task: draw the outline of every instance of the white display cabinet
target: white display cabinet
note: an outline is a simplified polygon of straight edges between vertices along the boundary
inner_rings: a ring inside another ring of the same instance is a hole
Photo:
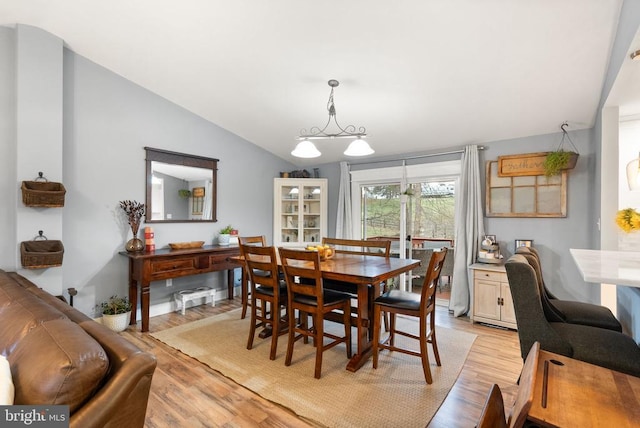
[[[303,178],[299,179],[287,178],[274,178],[274,230],[273,237],[275,246],[300,247],[319,243],[327,232],[327,179],[313,179]]]

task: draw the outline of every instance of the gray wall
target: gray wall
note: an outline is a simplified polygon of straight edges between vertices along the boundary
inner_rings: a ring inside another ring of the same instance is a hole
[[[200,240],[211,243],[224,225],[233,224],[243,235],[264,234],[272,242],[272,182],[279,172],[295,169],[293,165],[74,53],[65,48],[63,76],[63,154],[64,174],[62,180],[67,190],[63,218],[64,263],[61,269],[64,288],[75,287],[79,292],[74,301],[75,307],[92,316],[93,305],[112,294],[127,294],[127,260],[118,253],[131,236],[130,229],[122,217],[118,202],[125,199],[145,200],[145,146],[200,155],[220,159],[218,175],[218,222],[191,224],[153,224],[157,248],[170,242]],[[4,195],[16,194],[13,184],[32,177],[16,177],[15,166],[16,141],[14,137],[16,103],[14,83],[14,30],[0,26],[0,136],[1,140],[0,173],[5,180],[0,180]],[[16,201],[7,208],[0,204],[0,270],[19,270],[18,245],[13,221],[23,202]],[[152,283],[151,304],[166,308],[171,294],[181,288],[205,283],[224,289],[223,274],[212,274],[178,279],[170,289],[162,283]]]
[[[544,270],[543,275],[550,289],[562,298],[599,303],[599,288],[586,285],[582,279],[569,253],[569,248],[593,248],[594,225],[587,214],[593,207],[593,194],[590,184],[593,179],[596,156],[594,150],[593,133],[589,130],[570,132],[571,139],[577,147],[580,155],[576,168],[568,173],[567,218],[485,218],[485,232],[496,236],[506,257],[513,253],[515,239],[533,239],[536,247],[540,250]],[[480,152],[483,184],[482,188],[484,193],[484,162],[497,159],[500,155],[527,153],[554,150],[561,141],[561,133],[550,134],[500,141],[481,143],[487,149]],[[320,165],[321,175],[329,177],[329,234],[335,233],[337,202],[339,183],[339,163]],[[424,163],[450,160],[451,156],[424,158]],[[367,167],[377,167],[391,165],[375,163]],[[361,169],[367,165],[353,165],[352,169]],[[413,153],[407,157],[418,155],[420,153]],[[407,163],[415,163],[420,161],[413,160]]]

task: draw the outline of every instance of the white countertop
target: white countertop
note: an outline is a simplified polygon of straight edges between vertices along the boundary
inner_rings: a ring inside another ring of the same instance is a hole
[[[632,251],[610,251],[598,250],[570,249],[570,252],[581,274],[586,282],[615,284],[636,287],[640,287],[640,252]]]

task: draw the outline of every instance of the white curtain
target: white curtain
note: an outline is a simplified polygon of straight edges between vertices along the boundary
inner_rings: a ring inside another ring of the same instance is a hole
[[[335,238],[351,239],[353,236],[352,210],[351,195],[351,185],[350,181],[349,165],[344,161],[340,163],[340,183],[338,201]]]
[[[203,203],[203,212],[202,219],[206,219],[211,220],[212,218],[212,205],[213,199],[212,197],[213,193],[212,182],[208,180],[205,184],[206,187],[205,192],[205,197]]]
[[[467,313],[470,307],[471,285],[474,281],[468,268],[474,261],[484,235],[483,210],[482,203],[480,165],[477,145],[466,146],[462,158],[461,177],[455,215],[455,244],[454,273],[452,279],[451,293],[449,309],[453,311],[454,316],[461,316]]]

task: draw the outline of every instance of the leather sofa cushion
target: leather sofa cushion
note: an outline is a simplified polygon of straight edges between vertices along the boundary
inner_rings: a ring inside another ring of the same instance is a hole
[[[17,285],[3,285],[0,289],[0,328],[0,354],[7,356],[11,353],[18,342],[41,323],[50,320],[67,318],[61,312],[56,310],[30,293],[25,292],[19,293],[14,292],[21,287]]]
[[[15,389],[15,404],[29,405],[34,404],[62,404],[69,405],[71,414],[93,395],[100,385],[109,368],[108,358],[102,347],[79,326],[67,318],[63,318],[41,322],[19,341],[8,357],[12,370]]]

